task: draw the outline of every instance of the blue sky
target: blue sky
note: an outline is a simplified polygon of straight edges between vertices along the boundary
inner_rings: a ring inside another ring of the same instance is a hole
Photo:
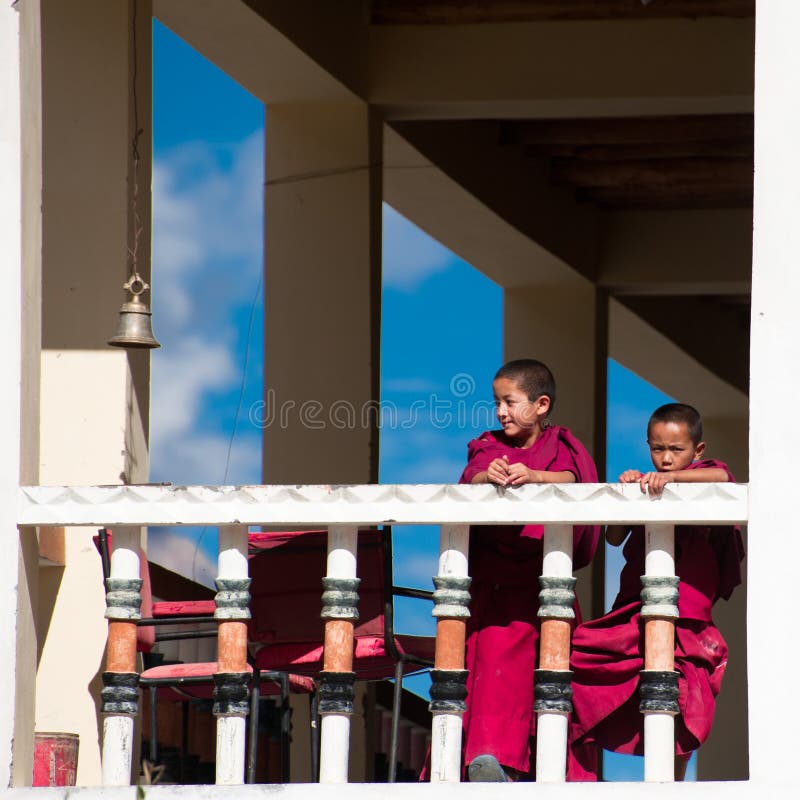
[[[158,22],[154,20],[153,179],[153,304],[155,333],[163,348],[152,353],[151,480],[183,484],[260,483],[261,474],[261,433],[248,422],[247,408],[261,399],[263,376],[263,304],[261,290],[264,133],[264,106]],[[502,290],[386,205],[384,209],[384,269],[381,400],[393,402],[402,414],[416,401],[436,397],[465,404],[491,400],[491,377],[502,361]],[[456,482],[464,464],[467,441],[492,423],[439,426],[423,414],[416,425],[382,430],[380,480],[384,483]],[[644,431],[650,411],[670,398],[612,361],[609,366],[608,474],[612,479],[627,467],[645,468],[649,463]],[[212,585],[217,542],[215,529],[150,530],[150,558]],[[429,526],[396,530],[395,581],[427,588],[436,569],[438,530]],[[431,633],[434,626],[427,607],[407,600],[397,606],[401,629],[415,633]],[[608,764],[610,777],[641,779],[641,759],[614,758]],[[613,599],[621,554],[610,551],[607,604]],[[474,336],[474,308],[480,302],[482,336]],[[412,686],[423,693],[429,681],[425,676]],[[423,317],[426,326],[412,324]]]

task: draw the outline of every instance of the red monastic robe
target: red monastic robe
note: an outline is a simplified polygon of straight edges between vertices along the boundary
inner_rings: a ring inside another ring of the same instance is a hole
[[[643,718],[638,709],[639,672],[643,669],[643,626],[640,622],[641,575],[645,572],[644,529],[636,526],[627,539],[623,552],[626,562],[620,577],[620,590],[611,611],[603,617],[579,625],[574,634],[571,667],[573,671],[573,706],[570,735],[574,755],[582,762],[582,768],[572,773],[576,779],[596,780],[596,751],[587,745],[594,743],[606,749],[629,754],[643,754]],[[698,748],[709,735],[728,655],[727,645],[712,619],[712,605],[720,597],[727,599],[741,580],[740,562],[745,554],[740,529],[729,526],[677,526],[675,539],[676,573],[680,579],[675,661],[679,676],[679,697],[680,715],[676,720],[676,754],[685,755]],[[719,468],[725,470],[732,482],[733,476],[724,462],[708,459],[693,463],[688,469]]]
[[[543,526],[473,526],[470,531],[471,616],[468,624],[466,648],[467,686],[467,711],[464,718],[464,764],[481,754],[492,754],[505,766],[527,773],[531,768],[531,738],[535,731],[533,684],[539,634],[538,598],[543,556]],[[506,455],[510,463],[521,462],[531,469],[556,472],[571,471],[579,482],[597,482],[595,464],[582,444],[565,428],[554,426],[545,429],[530,448],[522,449],[513,446],[501,431],[486,432],[468,444],[468,464],[459,481],[468,484],[476,474],[486,470],[493,459]],[[599,528],[582,526],[574,528],[574,565],[576,569],[590,562],[597,546]]]

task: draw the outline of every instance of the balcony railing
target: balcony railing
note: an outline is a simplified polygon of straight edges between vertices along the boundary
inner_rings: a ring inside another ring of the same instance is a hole
[[[644,524],[646,528],[646,586],[658,588],[642,594],[647,669],[662,676],[675,670],[671,658],[663,659],[665,637],[674,643],[674,627],[662,623],[677,617],[674,541],[674,524],[739,524],[747,522],[747,485],[718,484],[670,484],[658,500],[642,494],[637,484],[528,485],[507,490],[493,486],[413,485],[191,487],[152,486],[22,487],[19,492],[19,526],[111,526],[115,531],[108,599],[109,635],[109,679],[104,694],[103,780],[106,785],[125,785],[129,781],[136,693],[135,642],[126,626],[134,626],[138,610],[139,526],[211,525],[220,527],[218,574],[219,688],[234,687],[246,668],[247,526],[325,527],[329,530],[325,605],[326,651],[320,693],[322,724],[320,782],[346,782],[352,694],[351,671],[358,526],[434,524],[441,525],[440,554],[433,613],[437,620],[437,649],[433,673],[431,781],[458,782],[461,774],[461,720],[465,680],[463,649],[453,644],[463,640],[468,610],[469,526],[480,524],[543,524],[545,529],[541,603],[541,653],[548,653],[536,683],[547,683],[549,702],[537,704],[537,780],[547,783],[565,780],[569,694],[569,630],[573,595],[571,526],[578,524]],[[217,784],[236,784],[244,782],[246,712],[241,703],[222,710],[217,717]],[[674,713],[665,701],[645,713],[645,781],[673,780]],[[653,689],[670,693],[673,689],[663,681]]]

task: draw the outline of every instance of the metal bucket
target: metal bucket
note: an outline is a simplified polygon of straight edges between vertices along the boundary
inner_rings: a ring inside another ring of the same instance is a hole
[[[79,741],[79,734],[43,732],[35,734],[33,774],[33,787],[75,786],[78,759]]]

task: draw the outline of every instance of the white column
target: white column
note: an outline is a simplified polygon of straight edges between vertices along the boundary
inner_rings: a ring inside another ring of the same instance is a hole
[[[104,716],[103,725],[102,781],[103,786],[127,786],[131,783],[134,725],[135,720],[133,714],[109,713]],[[113,579],[140,580],[140,551],[141,529],[137,527],[118,527],[113,532],[111,560],[109,577]]]
[[[126,245],[132,246],[134,226],[128,201],[132,190],[131,145],[134,128],[132,77],[136,71],[140,155],[138,209],[143,229],[138,248],[140,272],[150,281],[151,0],[136,0],[136,66],[133,62],[133,0],[77,0],[67,3],[42,2],[43,144],[42,209],[42,290],[43,298],[41,379],[41,484],[80,485],[147,482],[148,478],[149,354],[107,347],[106,341],[117,328],[127,270]],[[40,571],[42,615],[51,620],[40,648],[36,692],[36,729],[73,732],[80,734],[77,785],[98,785],[101,777],[101,752],[97,712],[99,683],[93,679],[104,654],[106,632],[102,617],[103,590],[99,558],[91,542],[98,527],[72,528],[65,534],[65,568]],[[71,628],[78,614],[86,615],[81,648],[76,650]],[[38,0],[17,3],[24,15]],[[157,284],[152,292],[158,306]]]
[[[644,778],[646,782],[675,781],[675,752],[674,713],[667,711],[644,711]],[[662,608],[643,602],[642,615],[645,626],[645,669],[668,671],[674,670],[674,617],[677,613],[677,607],[670,603],[664,603]],[[645,577],[675,579],[674,542],[674,525],[648,524],[645,528]],[[650,631],[652,623],[663,625],[660,629]]]
[[[341,702],[334,703],[343,707],[339,710],[329,710],[326,704],[325,690],[328,676],[352,672],[353,640],[352,607],[342,595],[347,590],[334,588],[333,592],[338,593],[338,605],[335,601],[330,604],[330,614],[326,617],[325,648],[320,705],[321,726],[320,783],[347,783],[348,771],[352,699],[348,710]],[[356,581],[358,528],[349,526],[331,526],[328,535],[328,545],[326,579]],[[323,599],[324,606],[328,608],[328,603]]]
[[[569,641],[574,601],[572,567],[573,528],[569,525],[546,525],[544,529],[542,587],[539,615],[542,620],[539,663],[541,668],[537,672],[537,685],[540,680],[542,670],[565,673],[569,682]],[[568,703],[564,702],[539,706],[537,697],[536,782],[564,782],[566,778],[567,738],[569,716]],[[547,579],[553,579],[557,586],[546,586]]]
[[[800,271],[796,268],[800,244],[800,198],[797,188],[800,183],[800,104],[797,91],[800,60],[797,38],[800,31],[800,4],[793,0],[763,0],[756,4],[755,161],[754,233],[751,334],[750,435],[750,508],[748,565],[749,601],[747,613],[750,731],[750,781],[786,787],[793,785],[797,764],[796,737],[790,722],[800,716],[800,696],[794,688],[790,665],[800,662],[800,642],[792,633],[793,610],[797,608],[797,568],[800,563],[800,539],[797,535],[797,486],[794,478],[800,444],[800,427],[797,423],[797,399],[800,392],[800,316],[797,311],[797,299],[800,295]]]
[[[246,713],[221,713],[217,717],[216,759],[216,785],[239,785],[244,783],[245,773],[246,736],[247,717]],[[235,581],[248,579],[248,526],[235,525],[219,527],[218,564],[218,577],[220,581],[231,580]],[[218,639],[218,668],[220,672],[236,671],[241,673],[246,663],[246,640],[234,633],[229,637],[223,634],[222,627],[228,625],[238,626],[237,619],[242,621],[246,618],[235,613],[231,615],[229,608],[225,617],[221,616],[218,593],[218,611],[216,615],[220,622],[220,633]]]
[[[19,483],[38,483],[40,317],[41,199],[41,97],[39,3],[33,1],[16,6],[9,3],[0,4],[0,243],[0,272],[3,276],[3,290],[0,294],[0,370],[5,388],[0,399],[0,440],[3,444],[0,460],[0,527],[5,543],[0,579],[0,703],[0,787],[30,785],[32,777],[34,700],[37,645],[33,616],[36,589],[37,559],[35,532],[26,528],[18,533],[16,525],[16,494]]]
[[[464,596],[465,590],[447,586],[448,583],[468,582],[469,527],[464,525],[441,525],[437,591],[434,595],[435,604],[433,613],[437,618],[437,636],[435,664],[433,678],[436,685],[436,674],[442,671],[455,672],[464,671],[464,632],[468,615],[468,595]],[[464,711],[463,704],[446,699],[440,703],[433,695],[432,689],[431,783],[459,782],[461,778],[462,719]]]

